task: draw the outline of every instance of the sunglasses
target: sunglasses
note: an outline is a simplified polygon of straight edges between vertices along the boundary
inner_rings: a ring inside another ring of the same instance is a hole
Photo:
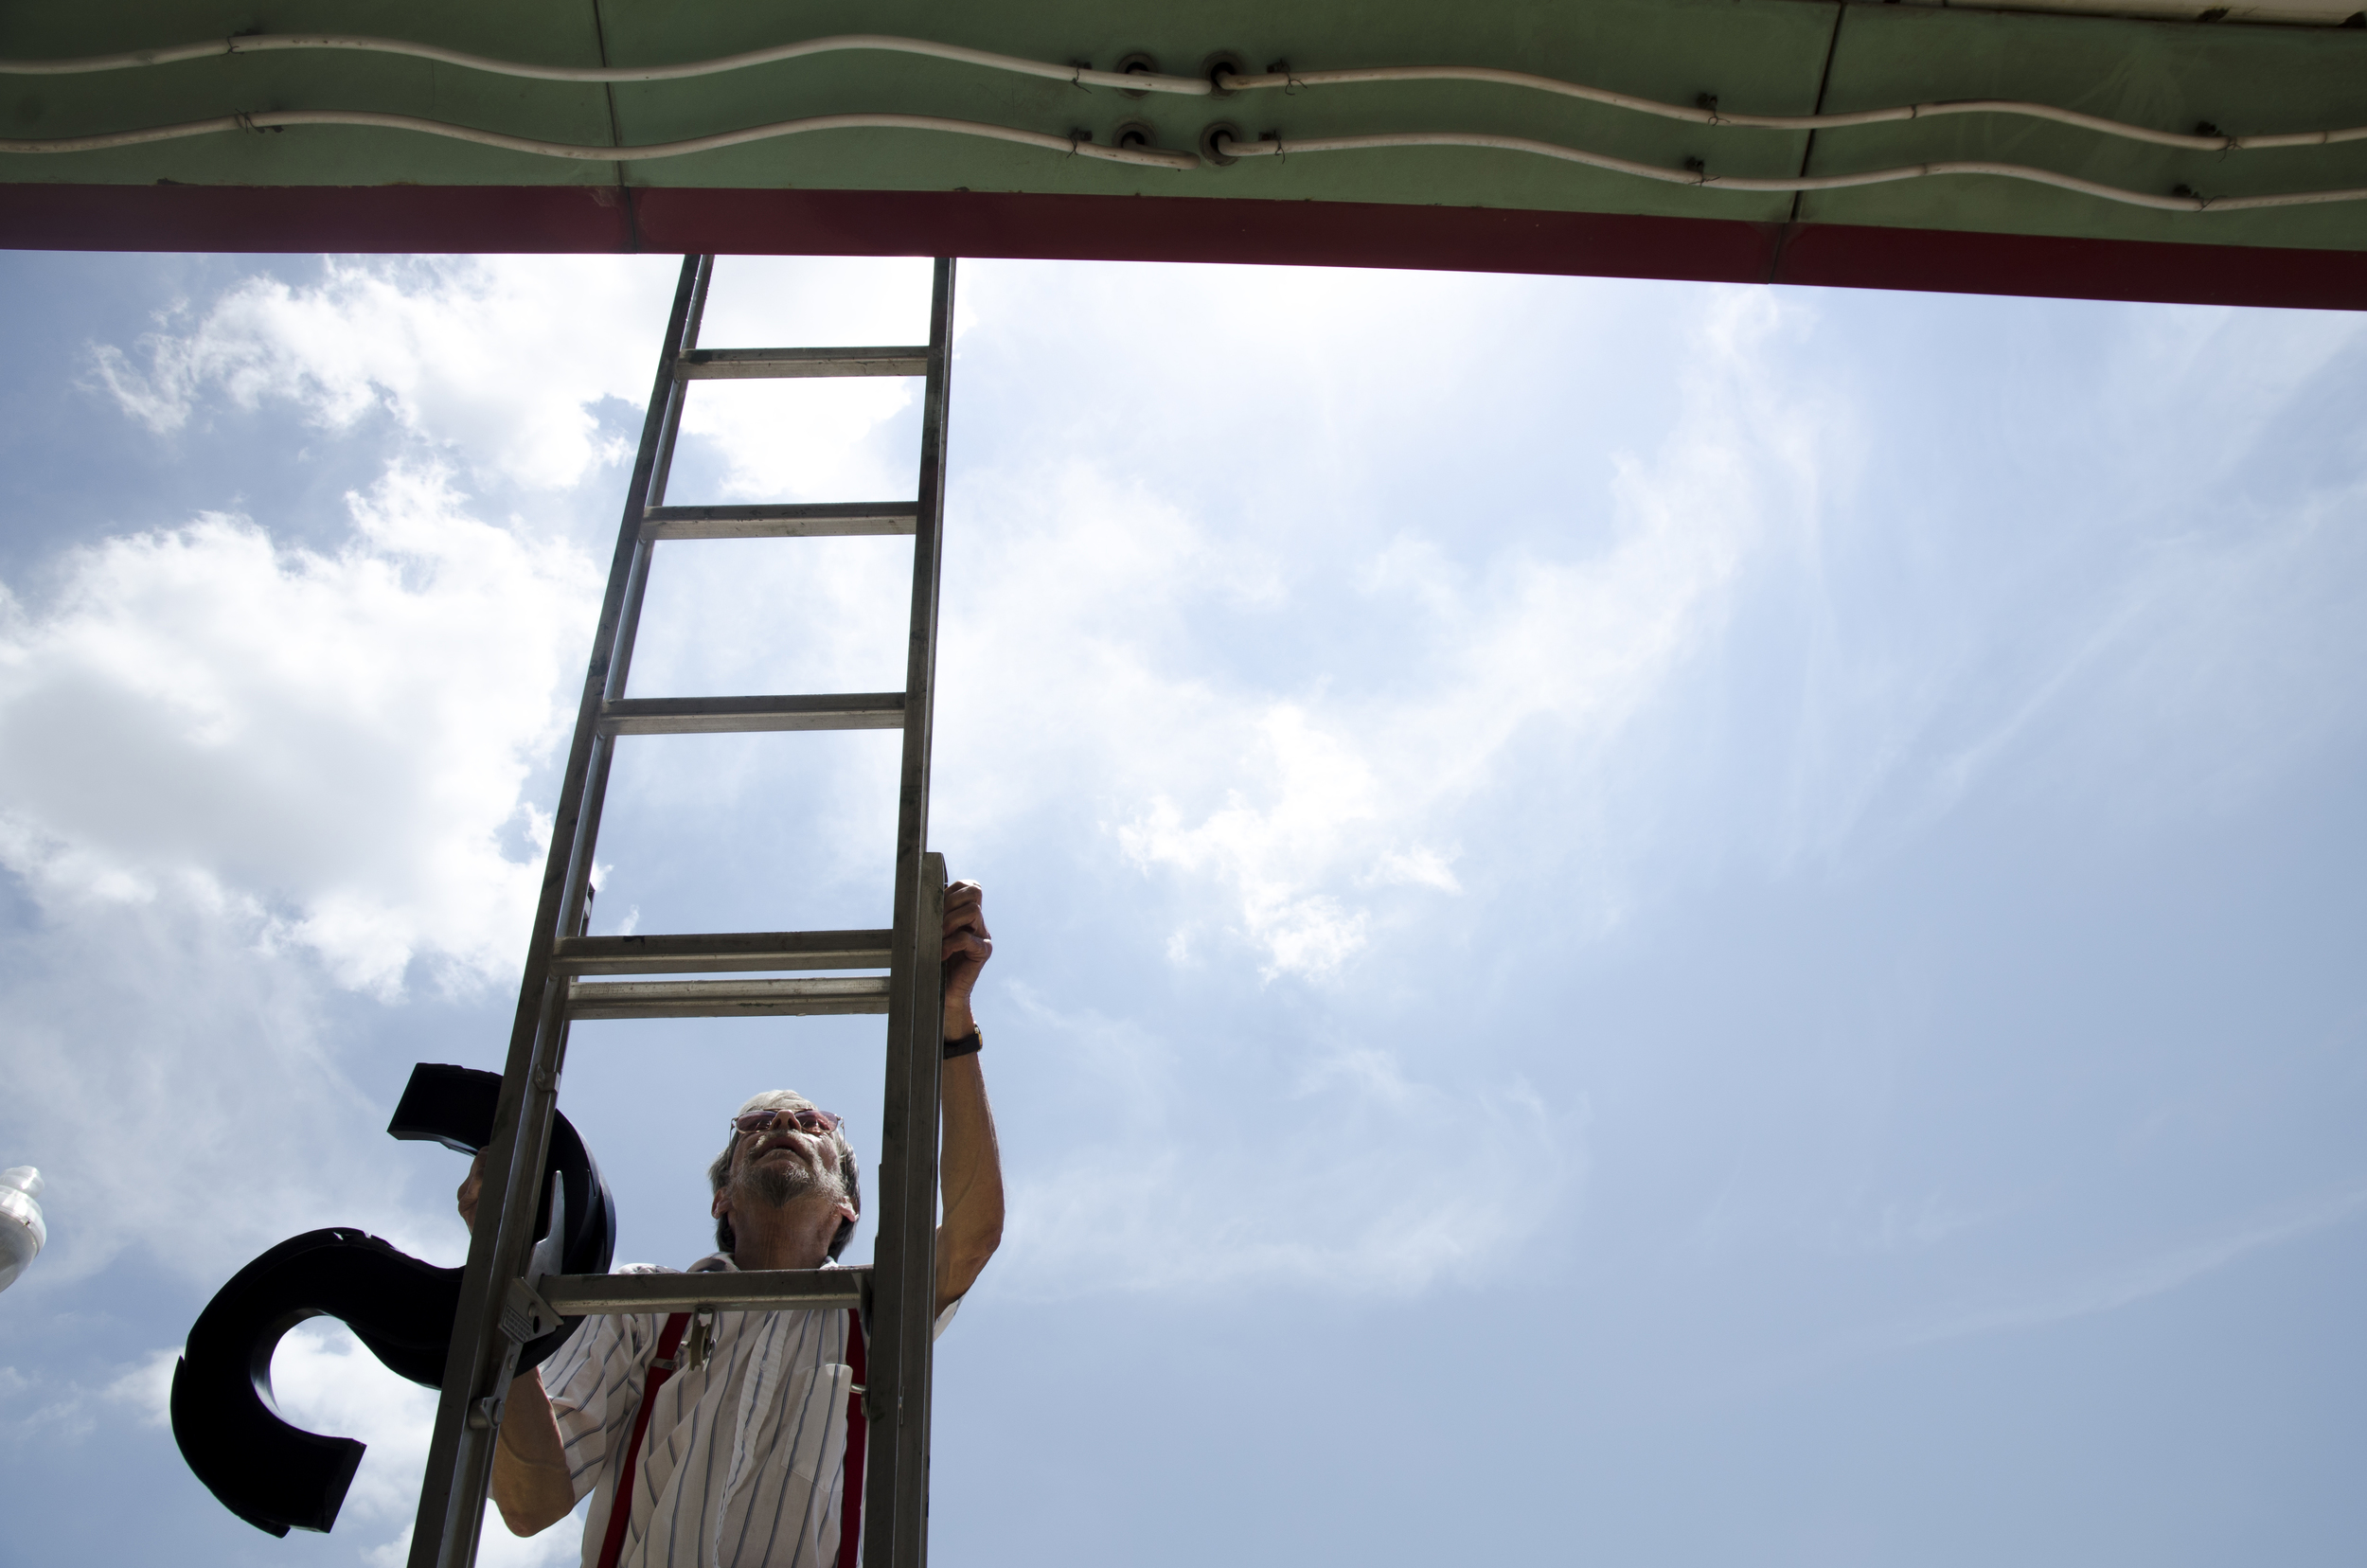
[[[813,1135],[828,1134],[836,1131],[845,1125],[842,1118],[833,1114],[810,1108],[791,1110],[766,1110],[737,1116],[731,1119],[730,1125],[735,1133],[761,1133],[784,1127]]]

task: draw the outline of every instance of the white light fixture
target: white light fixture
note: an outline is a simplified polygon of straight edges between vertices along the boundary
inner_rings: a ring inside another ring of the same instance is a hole
[[[41,1251],[46,1240],[45,1225],[37,1197],[45,1184],[36,1167],[21,1165],[0,1171],[0,1291],[9,1288]]]

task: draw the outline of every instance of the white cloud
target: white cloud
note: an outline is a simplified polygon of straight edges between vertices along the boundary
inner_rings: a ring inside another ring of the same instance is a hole
[[[915,494],[917,446],[890,447],[881,427],[917,405],[920,382],[900,377],[853,380],[769,380],[694,383],[684,411],[685,455],[676,462],[678,475],[708,455],[721,466],[708,494],[695,475],[673,486],[668,498],[679,502],[897,500]],[[719,264],[699,339],[710,347],[909,346],[927,342],[932,262],[919,258],[728,258]]]
[[[1246,935],[1267,954],[1266,973],[1328,974],[1365,945],[1368,918],[1327,892],[1308,890],[1339,852],[1341,837],[1361,837],[1381,811],[1370,767],[1343,738],[1313,731],[1303,709],[1281,703],[1263,714],[1256,741],[1261,771],[1274,775],[1255,803],[1240,790],[1228,791],[1225,805],[1192,827],[1184,824],[1173,801],[1158,797],[1142,816],[1119,828],[1119,843],[1132,859],[1146,867],[1165,865],[1230,884]],[[1400,860],[1443,862],[1435,850],[1419,847]]]
[[[333,550],[293,548],[243,517],[216,514],[67,551],[38,603],[0,593],[0,864],[25,879],[44,917],[6,990],[0,1133],[39,1156],[56,1186],[58,1235],[27,1292],[72,1291],[125,1251],[202,1282],[293,1232],[325,1223],[363,1225],[422,1256],[456,1243],[441,1190],[416,1214],[375,1132],[387,1109],[348,1077],[353,1034],[333,988],[389,1002],[423,987],[464,1001],[513,976],[534,904],[549,823],[538,803],[571,725],[600,578],[581,552],[475,516],[452,467],[525,485],[567,486],[600,463],[591,400],[643,397],[675,264],[667,260],[492,259],[330,263],[310,287],[251,278],[145,341],[139,371],[120,353],[99,358],[122,404],[155,428],[203,427],[223,404],[284,401],[315,424],[396,453],[368,492],[347,497],[348,534]],[[896,341],[894,327],[847,309],[859,289],[820,292],[825,320],[762,330],[779,283],[758,272],[716,297],[709,341]],[[749,635],[702,639],[768,648],[766,605],[749,602]],[[361,419],[373,406],[395,416],[392,442]],[[777,433],[754,430],[746,450],[765,458]],[[874,279],[880,300],[895,294],[893,266]]]
[[[445,985],[470,986],[508,971],[522,944],[540,875],[522,788],[573,719],[562,704],[590,622],[596,580],[582,557],[562,545],[534,545],[470,517],[440,472],[395,468],[369,495],[348,497],[354,531],[335,556],[284,548],[245,520],[211,514],[183,527],[116,539],[72,553],[55,600],[36,611],[0,597],[0,862],[27,877],[45,902],[149,902],[172,890],[190,909],[249,926],[260,941],[314,952],[341,985],[394,996],[415,956],[426,959]]]
[[[850,499],[890,501],[910,499],[915,488],[911,454],[886,451],[870,439],[876,428],[915,403],[917,382],[881,378],[841,383],[815,380],[698,383],[685,403],[683,426],[685,436],[713,441],[724,466],[718,493],[708,494],[676,482],[667,498],[680,504],[714,501],[817,502]]]
[[[531,543],[470,517],[441,473],[397,467],[369,495],[351,497],[352,535],[335,555],[284,548],[244,520],[217,516],[72,552],[54,597],[37,609],[0,599],[0,863],[25,879],[45,917],[8,986],[0,1131],[38,1157],[52,1181],[54,1243],[30,1289],[67,1289],[128,1249],[200,1280],[298,1229],[362,1223],[417,1250],[441,1242],[407,1214],[372,1130],[386,1111],[354,1087],[323,983],[390,1001],[419,976],[446,994],[472,995],[513,974],[538,892],[541,850],[524,791],[569,728],[568,696],[592,613],[593,573],[568,545]]]
[[[1461,840],[1495,790],[1535,785],[1520,754],[1541,741],[1569,764],[1552,791],[1558,828],[1609,865],[1633,850],[1606,827],[1621,782],[1611,744],[1720,633],[1738,575],[1765,534],[1813,509],[1820,477],[1818,411],[1784,402],[1763,360],[1787,313],[1765,294],[1721,296],[1699,326],[1680,433],[1657,453],[1620,465],[1609,543],[1551,557],[1522,546],[1454,550],[1413,533],[1357,545],[1351,595],[1306,560],[1289,560],[1213,505],[1148,494],[1086,460],[973,485],[971,506],[994,519],[996,550],[977,561],[947,639],[941,725],[949,744],[1026,755],[1007,791],[946,803],[969,829],[1016,804],[1020,782],[1059,776],[1099,796],[1120,848],[1139,865],[1178,875],[1201,920],[1244,938],[1268,975],[1331,976],[1373,940],[1388,889],[1453,896]],[[1379,666],[1287,690],[1262,670],[1223,677],[1231,651],[1193,623],[1253,615],[1314,623],[1387,625],[1393,637]],[[1585,896],[1609,919],[1624,897],[1610,875]],[[1201,950],[1187,932],[1175,950]]]
[[[165,316],[131,355],[112,345],[93,347],[93,374],[125,412],[161,434],[205,422],[205,400],[215,393],[246,409],[274,398],[293,402],[316,425],[342,431],[382,409],[417,438],[457,454],[473,470],[532,487],[572,487],[600,465],[631,454],[629,446],[601,438],[589,403],[610,396],[637,406],[646,399],[678,263],[667,258],[486,257],[325,261],[319,282],[300,287],[271,276],[251,277],[197,311],[186,305]]]
[[[211,396],[250,410],[272,399],[294,403],[313,425],[342,432],[383,411],[411,438],[481,474],[534,489],[566,489],[630,455],[640,426],[603,437],[594,405],[607,398],[638,411],[647,398],[679,263],[672,258],[482,257],[327,259],[315,283],[253,276],[205,305],[171,311],[128,352],[116,345],[93,346],[90,374],[124,412],[161,435],[205,423]],[[706,383],[695,385],[685,408],[685,449],[675,472],[697,468],[699,442],[711,442],[721,467],[720,494],[692,495],[678,482],[672,500],[894,499],[911,494],[910,454],[886,454],[872,437],[877,427],[915,402],[916,382],[881,381]],[[926,341],[930,263],[910,258],[732,258],[721,268],[704,317],[701,342],[711,346],[882,345]]]
[[[121,1374],[102,1390],[107,1398],[134,1411],[143,1425],[159,1430],[170,1426],[170,1386],[181,1353],[177,1347],[152,1351],[146,1360]]]
[[[1126,855],[1210,893],[1177,934],[1178,951],[1202,951],[1212,931],[1244,941],[1268,975],[1330,976],[1372,942],[1389,897],[1454,895],[1464,811],[1504,775],[1504,756],[1542,723],[1594,756],[1715,629],[1727,587],[1785,483],[1814,487],[1812,419],[1768,395],[1756,365],[1783,314],[1768,294],[1729,292],[1699,324],[1682,436],[1617,478],[1620,538],[1606,551],[1546,560],[1514,548],[1458,571],[1433,540],[1412,535],[1364,547],[1350,614],[1384,617],[1404,629],[1403,681],[1381,690],[1290,689],[1209,681],[1188,615],[1211,604],[1303,614],[1311,585],[1288,579],[1296,563],[1184,497],[1148,497],[1094,459],[973,470],[968,509],[990,517],[999,544],[947,641],[997,674],[989,690],[949,665],[941,705],[948,735],[994,732],[1032,753],[1008,777],[1012,795],[1040,794],[1044,777],[1088,781]],[[149,339],[144,380],[117,354],[103,361],[124,406],[170,423],[208,386],[248,401],[294,385],[315,419],[336,422],[383,401],[424,436],[550,484],[581,474],[589,449],[547,433],[585,429],[583,398],[632,383],[570,348],[577,315],[511,262],[420,267],[341,263],[307,291],[259,280],[231,292],[190,330]],[[851,671],[850,648],[895,645],[896,569],[808,548],[792,561],[671,554],[652,581],[653,623],[674,597],[697,605],[692,637],[645,637],[636,690],[822,689]],[[711,460],[718,499],[903,494],[910,458],[878,440],[912,400],[906,383],[694,387],[680,473]],[[926,262],[730,260],[721,269],[703,337],[709,342],[911,340],[925,330]],[[1371,340],[1372,318],[1426,291],[1444,327],[1485,333],[1525,300],[1482,300],[1430,281],[1281,270],[1256,275],[1268,310],[1291,321],[1310,356],[1395,361],[1427,352],[1444,376],[1456,355]],[[498,341],[504,358],[557,358],[548,383],[501,392],[520,409],[484,416],[441,379],[451,332]],[[1333,392],[1299,416],[1321,467],[1350,465],[1364,411]],[[386,945],[373,908],[323,898],[303,935],[356,952]],[[1089,275],[1088,294],[1150,276],[1182,293],[1238,294],[1238,271],[1143,269]],[[1575,815],[1603,811],[1598,765],[1570,782]],[[566,282],[614,310],[621,285],[597,270]],[[1190,312],[1145,323],[1145,354]],[[1001,298],[988,274],[989,299],[1004,311],[1041,311],[1043,298]],[[662,289],[640,277],[634,306],[654,316]],[[976,797],[947,810],[975,820],[994,804]],[[793,580],[811,597],[785,615],[783,587]],[[1604,912],[1622,901],[1608,884],[1594,899]],[[524,419],[543,437],[502,435]],[[857,686],[901,684],[868,670]]]

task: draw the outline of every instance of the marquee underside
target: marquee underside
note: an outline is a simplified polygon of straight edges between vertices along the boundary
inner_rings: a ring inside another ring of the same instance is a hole
[[[1986,111],[1809,131],[1701,123],[1496,82],[1407,81],[1145,97],[969,62],[870,49],[811,55],[685,80],[608,83],[524,80],[441,62],[351,50],[286,49],[69,75],[0,75],[0,132],[25,142],[304,110],[387,115],[625,156],[560,158],[378,125],[235,129],[96,151],[0,152],[0,244],[27,248],[264,251],[632,251],[959,255],[1446,268],[2342,308],[2367,307],[2367,199],[2231,210],[2221,201],[2367,188],[2367,139],[2273,149],[2156,146],[2143,133],[2244,137],[2367,125],[2367,27],[2067,15],[1811,0],[1545,0],[1461,8],[1278,0],[1166,9],[1135,4],[680,4],[670,0],[514,0],[503,7],[297,4],[261,15],[222,5],[150,0],[0,21],[0,57],[46,61],[261,33],[374,35],[545,66],[634,66],[693,61],[844,32],[892,34],[1105,72],[1144,55],[1165,75],[1204,79],[1211,56],[1229,52],[1246,73],[1406,65],[1494,66],[1727,116],[1833,115],[1967,98],[2017,100],[2124,123],[2140,135]],[[632,149],[822,116],[888,114],[1009,129],[1058,148],[924,129],[823,129],[657,160]],[[1067,150],[1072,139],[1194,153],[1221,121],[1243,142],[1277,135],[1284,154],[1179,169],[1115,163]],[[1734,190],[1716,179],[1789,183],[1967,160],[2026,172],[1938,174],[1837,189]],[[1341,139],[1412,134],[1489,137],[1517,146],[1325,147]],[[1661,181],[1518,148],[1560,149],[1678,174]],[[2039,182],[2054,176],[2124,194],[2109,198]]]

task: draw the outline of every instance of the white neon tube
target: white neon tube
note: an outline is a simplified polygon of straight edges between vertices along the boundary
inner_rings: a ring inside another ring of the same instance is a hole
[[[1267,73],[1255,76],[1222,75],[1219,83],[1226,92],[1411,81],[1462,81],[1511,86],[1703,125],[1796,132],[1844,128],[1956,115],[1987,114],[2036,118],[2150,144],[2199,151],[2224,151],[2308,147],[2367,139],[2367,127],[2262,135],[2193,134],[2165,132],[2054,106],[2020,100],[1988,99],[1946,100],[1851,113],[1795,116],[1751,116],[1697,105],[1680,105],[1522,72],[1481,67],[1412,66]]]
[[[310,34],[256,34],[166,47],[54,61],[0,61],[0,75],[75,75],[176,62],[195,59],[285,50],[337,50],[406,56],[508,77],[559,81],[602,83],[671,80],[714,75],[807,56],[847,51],[879,51],[917,55],[1088,86],[1207,97],[1215,90],[1209,79],[1101,71],[893,35],[836,35],[702,61],[652,66],[569,67],[506,61],[425,44],[357,35]]]
[[[808,133],[852,129],[915,130],[990,139],[1110,162],[1181,170],[1198,168],[1201,160],[1194,153],[1116,147],[1009,127],[934,116],[884,114],[851,114],[808,117],[669,142],[633,146],[578,145],[523,137],[408,116],[365,112],[288,110],[255,112],[160,127],[48,139],[0,139],[0,152],[39,153],[95,151],[236,131],[260,132],[293,126],[352,126],[414,132],[530,154],[596,162],[633,162],[674,157]]]
[[[1215,150],[1225,157],[1279,156],[1410,147],[1469,147],[1523,152],[1665,183],[1748,192],[1773,193],[1839,189],[1935,176],[1984,174],[2029,181],[2131,205],[2179,212],[2242,210],[2367,200],[2367,187],[2236,197],[2164,196],[2127,189],[2028,166],[1983,161],[1939,161],[1842,175],[1791,178],[1756,178],[1710,175],[1704,171],[1647,164],[1528,138],[1463,133],[1400,133],[1365,135],[1246,142],[1220,135],[1215,137]]]

